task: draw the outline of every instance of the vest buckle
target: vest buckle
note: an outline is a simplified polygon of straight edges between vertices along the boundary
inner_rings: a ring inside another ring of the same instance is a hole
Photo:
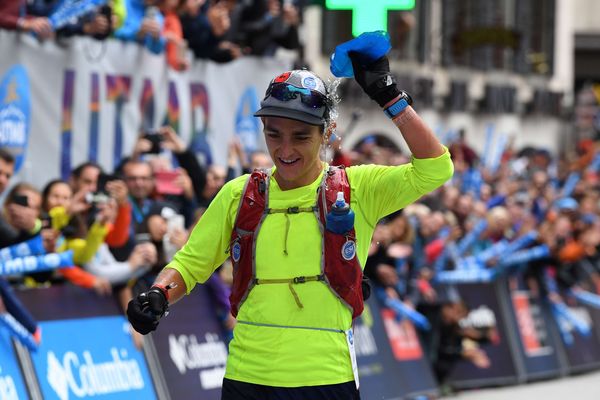
[[[302,276],[298,277],[294,277],[293,279],[293,283],[295,284],[306,283],[306,278],[305,276]]]

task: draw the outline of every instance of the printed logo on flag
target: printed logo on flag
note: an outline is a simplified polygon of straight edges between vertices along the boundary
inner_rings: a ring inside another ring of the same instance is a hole
[[[15,157],[16,161],[15,166],[15,172],[18,172],[23,164],[25,159],[28,141],[30,114],[30,87],[27,73],[25,69],[22,65],[14,65],[8,71],[0,82],[0,148],[4,148],[11,152]]]

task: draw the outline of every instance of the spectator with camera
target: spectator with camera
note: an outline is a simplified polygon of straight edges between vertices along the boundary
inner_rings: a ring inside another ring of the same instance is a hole
[[[94,222],[88,229],[86,225],[78,224],[78,220],[74,220],[70,217],[92,206],[81,197],[74,196],[69,185],[63,180],[53,180],[46,185],[42,193],[42,211],[50,217],[49,224],[42,229],[42,238],[47,252],[60,252],[68,250],[73,250],[73,260],[76,265],[83,265],[91,261],[98,250],[110,228],[116,214],[116,205],[114,201],[104,203],[99,209]],[[107,294],[111,292],[110,283],[105,279],[88,273],[79,267],[75,266],[70,268],[60,268],[58,272],[71,282],[79,286],[93,289],[100,294]],[[39,282],[50,280],[53,272],[34,274],[34,279]]]
[[[35,189],[26,184],[22,184],[19,188],[11,190],[5,201],[2,214],[0,214],[0,248],[2,248],[26,240],[38,233],[41,227],[41,222],[38,218],[40,201],[39,194]],[[4,149],[0,148],[0,196],[5,192],[14,173],[15,163],[14,157],[11,153]]]
[[[79,220],[79,224],[89,227],[94,222],[97,211],[97,205],[115,199],[117,206],[117,212],[116,217],[112,225],[105,238],[105,241],[108,245],[117,247],[125,244],[129,237],[129,228],[131,221],[131,206],[128,199],[128,192],[127,187],[124,181],[116,176],[105,174],[100,166],[93,162],[84,162],[72,170],[69,182],[75,197],[83,196],[90,207],[82,210],[72,217]]]
[[[198,206],[197,195],[206,182],[206,173],[198,162],[194,153],[190,151],[172,128],[167,125],[157,130],[144,133],[136,142],[132,156],[133,160],[147,160],[151,168],[154,179],[154,187],[151,195],[154,199],[169,205],[185,218],[185,226],[188,227],[193,223],[195,211]],[[173,163],[173,156],[177,160],[178,168]],[[190,176],[196,177],[193,181]]]

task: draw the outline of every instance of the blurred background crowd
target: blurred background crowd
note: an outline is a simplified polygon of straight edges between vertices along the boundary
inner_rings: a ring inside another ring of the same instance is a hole
[[[125,41],[137,42],[156,54],[164,53],[169,66],[176,70],[184,70],[189,67],[188,50],[192,52],[195,58],[212,60],[218,62],[227,62],[245,55],[272,56],[279,47],[295,50],[299,48],[298,30],[304,1],[258,0],[112,0],[100,7],[57,27],[53,23],[50,17],[62,0],[1,0],[0,5],[0,28],[32,32],[42,40],[54,39],[58,40],[75,35],[89,36],[102,40],[112,37]]]

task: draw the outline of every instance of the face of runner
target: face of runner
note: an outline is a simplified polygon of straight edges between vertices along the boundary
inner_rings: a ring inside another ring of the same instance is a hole
[[[276,167],[274,176],[281,189],[287,190],[305,186],[313,182],[319,175],[323,167],[320,157],[320,147],[327,141],[319,126],[311,125],[291,119],[276,117],[263,117],[265,139],[269,153]]]

